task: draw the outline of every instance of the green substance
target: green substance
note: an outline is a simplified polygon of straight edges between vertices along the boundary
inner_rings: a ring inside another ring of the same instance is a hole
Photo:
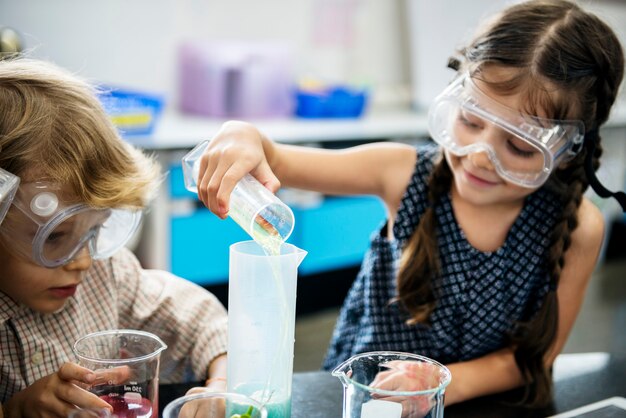
[[[253,406],[249,406],[247,410],[244,414],[235,414],[230,417],[231,418],[252,418],[252,413],[254,412],[254,408]]]

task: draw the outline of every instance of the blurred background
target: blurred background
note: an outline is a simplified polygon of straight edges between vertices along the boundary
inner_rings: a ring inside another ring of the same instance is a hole
[[[365,142],[394,140],[417,144],[429,140],[424,113],[432,99],[454,75],[446,66],[447,60],[473,33],[478,21],[512,2],[503,0],[436,0],[124,0],[23,0],[0,2],[0,47],[4,52],[17,42],[24,54],[52,61],[104,87],[102,101],[125,139],[157,155],[169,175],[151,209],[134,247],[144,266],[168,269],[213,291],[226,304],[228,273],[228,244],[248,238],[231,220],[219,221],[184,190],[179,158],[197,143],[212,136],[223,121],[234,117],[251,120],[277,141],[329,148],[340,148]],[[356,273],[370,234],[380,226],[386,216],[378,200],[363,196],[344,198],[317,195],[296,190],[283,190],[280,196],[295,210],[296,226],[291,242],[310,252],[300,270],[295,370],[318,369],[340,305]],[[590,192],[589,196],[602,208],[608,226],[605,246],[579,319],[565,352],[608,351],[620,309],[626,309],[626,222],[614,201],[601,201]],[[605,151],[600,177],[611,189],[624,189],[626,174],[626,101],[623,91],[603,135]],[[579,3],[600,15],[626,41],[626,3],[619,0],[588,0]]]

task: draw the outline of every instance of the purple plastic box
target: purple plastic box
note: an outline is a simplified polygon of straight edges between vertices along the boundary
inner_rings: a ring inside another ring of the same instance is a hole
[[[179,53],[179,71],[180,107],[183,112],[212,117],[223,117],[258,118],[290,116],[293,112],[294,102],[292,91],[293,79],[291,70],[292,62],[290,49],[286,45],[278,43],[208,42],[196,41],[188,41],[181,45]]]

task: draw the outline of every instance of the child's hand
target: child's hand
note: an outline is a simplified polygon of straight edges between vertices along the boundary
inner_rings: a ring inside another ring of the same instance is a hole
[[[439,387],[440,377],[440,369],[431,364],[412,361],[393,361],[384,365],[390,369],[379,373],[370,384],[371,387],[389,391],[406,392],[422,391]],[[418,418],[426,416],[434,405],[433,394],[401,397],[374,394],[373,397],[377,399],[401,403],[403,407],[403,417]]]
[[[92,371],[73,363],[64,363],[57,372],[37,380],[30,386],[14,395],[4,406],[6,418],[57,417],[67,417],[69,413],[77,407],[84,408],[104,408],[112,411],[111,406],[97,396],[80,387],[92,384],[96,377]]]
[[[186,402],[180,410],[178,417],[183,418],[210,417],[224,417],[226,409],[224,397],[206,397],[208,398],[203,398]],[[217,390],[213,390],[206,387],[195,387],[187,391],[186,395],[200,394],[206,392],[214,392]]]
[[[211,211],[221,218],[226,218],[229,210],[229,201],[230,195],[236,184],[245,174],[250,173],[262,184],[272,192],[276,192],[281,184],[271,170],[264,151],[262,134],[253,126],[243,122],[232,121],[224,124],[220,130],[210,142],[200,161],[198,180],[198,197]]]

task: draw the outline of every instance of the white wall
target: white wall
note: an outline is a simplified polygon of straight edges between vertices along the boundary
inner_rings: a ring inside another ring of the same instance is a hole
[[[21,33],[33,56],[48,59],[95,80],[166,93],[173,102],[176,98],[176,48],[182,40],[196,38],[211,40],[289,40],[294,46],[296,75],[327,79],[331,81],[365,82],[375,86],[393,86],[407,83],[409,77],[405,69],[401,29],[400,0],[105,0],[13,0],[0,2],[0,25],[10,26]]]
[[[407,12],[409,27],[412,79],[413,83],[412,88],[415,108],[426,109],[431,101],[447,85],[454,73],[446,68],[447,59],[454,54],[459,47],[465,45],[472,37],[481,21],[505,7],[522,0],[470,0],[461,2],[457,0],[407,0],[408,4]],[[578,4],[595,13],[613,27],[626,47],[626,0],[579,0]]]
[[[514,0],[180,0],[1,0],[0,5],[0,25],[10,26],[19,31],[34,56],[49,59],[95,80],[166,93],[171,107],[177,102],[176,48],[182,40],[193,38],[212,40],[287,40],[294,45],[296,76],[321,78],[332,81],[365,82],[375,89],[374,99],[379,103],[409,101],[411,95],[424,106],[445,84],[452,74],[445,67],[446,59],[457,45],[471,35],[479,19]],[[614,27],[626,44],[626,0],[578,0],[581,4],[595,11]]]

